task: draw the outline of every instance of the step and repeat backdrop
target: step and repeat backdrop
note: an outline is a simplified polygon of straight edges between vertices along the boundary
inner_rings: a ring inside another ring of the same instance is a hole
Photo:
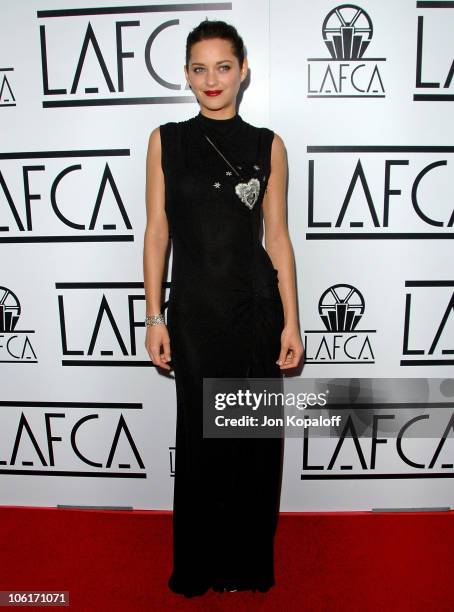
[[[172,509],[176,401],[174,377],[156,371],[144,347],[143,239],[145,227],[145,162],[149,133],[161,123],[188,119],[200,110],[185,80],[183,68],[187,33],[203,19],[222,19],[236,26],[246,44],[251,73],[241,94],[239,112],[248,123],[273,129],[285,142],[288,158],[288,223],[295,254],[301,332],[307,360],[297,379],[320,379],[319,388],[344,390],[352,405],[365,398],[391,403],[379,411],[389,428],[366,436],[352,426],[329,439],[312,436],[310,428],[286,440],[281,511],[435,507],[453,507],[453,478],[454,253],[453,244],[454,206],[453,174],[454,160],[454,1],[364,0],[355,5],[328,0],[245,0],[205,3],[54,0],[3,0],[0,9],[0,472],[2,505],[110,507]],[[430,424],[433,410],[438,409],[437,425],[410,435],[413,425]],[[163,283],[168,297],[172,257]],[[405,408],[418,406],[418,417]]]

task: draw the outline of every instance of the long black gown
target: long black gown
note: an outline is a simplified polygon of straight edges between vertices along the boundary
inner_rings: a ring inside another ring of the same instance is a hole
[[[228,589],[266,591],[275,584],[273,547],[278,515],[281,480],[283,442],[281,438],[202,438],[202,377],[283,377],[276,362],[280,349],[280,337],[284,324],[284,311],[278,287],[278,274],[261,242],[261,207],[270,172],[273,131],[253,126],[242,119],[239,114],[227,119],[209,118],[200,113],[188,120],[160,125],[163,170],[165,181],[165,206],[173,248],[172,268],[167,320],[176,385],[177,405],[173,515],[173,570],[168,581],[171,590],[189,597],[205,593],[210,587],[217,591]],[[260,184],[259,197],[251,209],[235,194],[235,183],[240,180],[204,137],[204,131],[243,176],[258,178]]]

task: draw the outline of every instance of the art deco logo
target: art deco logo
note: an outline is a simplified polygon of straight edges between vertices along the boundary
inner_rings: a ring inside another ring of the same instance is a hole
[[[0,428],[0,474],[47,476],[114,478],[124,478],[143,479],[148,477],[136,440],[142,426],[143,404],[114,402],[18,401],[12,402],[1,400],[0,405],[3,418]]]
[[[419,281],[406,281],[405,286],[408,290],[405,297],[405,313],[402,357],[400,365],[405,366],[454,366],[454,280],[421,280]]]
[[[0,363],[37,363],[37,357],[33,346],[31,337],[35,332],[34,330],[16,329],[21,315],[21,306],[18,298],[16,294],[8,288],[0,286]]]
[[[305,361],[309,364],[322,364],[331,363],[335,364],[366,363],[370,364],[375,363],[375,359],[370,335],[377,330],[365,329],[357,329],[365,310],[365,303],[364,298],[358,289],[348,284],[337,284],[326,289],[319,299],[318,312],[326,329],[308,329],[304,331]]]
[[[88,149],[61,151],[26,151],[0,154],[0,242],[105,242],[134,241],[133,228],[127,211],[129,204],[128,187],[130,180],[125,158],[129,158],[129,149]]]
[[[322,57],[308,58],[308,73],[307,98],[338,98],[353,97],[370,98],[385,97],[385,91],[379,65],[387,58],[364,57],[373,37],[373,25],[370,17],[363,8],[353,4],[342,4],[332,9],[325,17],[322,27],[322,34],[323,40],[331,57]]]
[[[0,107],[5,107],[16,106],[16,100],[13,92],[13,88],[11,80],[14,69],[12,67],[8,68],[0,68]]]
[[[333,59],[351,60],[361,59],[372,38],[373,32],[372,22],[368,14],[362,9],[354,5],[345,4],[337,7],[329,12],[324,21],[322,28],[324,41]],[[349,9],[354,12],[349,14]]]
[[[331,146],[308,146],[306,151],[312,155],[308,162],[308,181],[307,240],[352,240],[453,239],[454,213],[451,190],[447,189],[452,171],[454,146],[337,145]]]
[[[99,7],[41,10],[37,12],[41,51],[44,108],[54,107],[186,103],[197,102],[186,83],[181,81],[181,65],[175,61],[179,56],[181,43],[180,28],[180,18],[191,17],[191,12],[202,11],[204,16],[211,11],[232,11],[232,2],[210,2],[206,3],[166,4],[146,4],[134,6]],[[178,16],[171,19],[164,18],[170,13]]]
[[[417,30],[416,75],[415,92],[413,97],[414,101],[454,101],[454,57],[452,43],[452,34],[454,26],[454,2],[449,0],[440,1],[418,1],[415,6],[423,13],[418,15]],[[451,44],[446,41],[451,40]]]
[[[150,367],[155,367],[145,348],[145,299],[143,282],[114,282],[94,283],[60,282],[55,285],[60,292],[58,296],[58,306],[62,347],[62,366]],[[160,312],[166,313],[168,302],[164,301]],[[166,292],[170,287],[170,281],[163,283]]]

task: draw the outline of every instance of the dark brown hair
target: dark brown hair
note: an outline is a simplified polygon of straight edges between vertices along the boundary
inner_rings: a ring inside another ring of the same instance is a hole
[[[211,20],[205,19],[189,33],[186,43],[186,67],[188,67],[192,46],[196,43],[206,39],[220,38],[231,42],[233,55],[237,57],[241,69],[245,55],[245,50],[243,40],[234,26],[219,20]]]

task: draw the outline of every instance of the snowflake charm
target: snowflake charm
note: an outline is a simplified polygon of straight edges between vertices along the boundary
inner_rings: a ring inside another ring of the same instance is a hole
[[[220,185],[222,185],[218,182],[216,182],[212,185],[216,188],[220,188]]]
[[[231,176],[232,174],[232,172],[228,171],[227,170],[225,174],[228,176]]]
[[[253,168],[258,171],[260,168],[258,165],[254,165]]]

